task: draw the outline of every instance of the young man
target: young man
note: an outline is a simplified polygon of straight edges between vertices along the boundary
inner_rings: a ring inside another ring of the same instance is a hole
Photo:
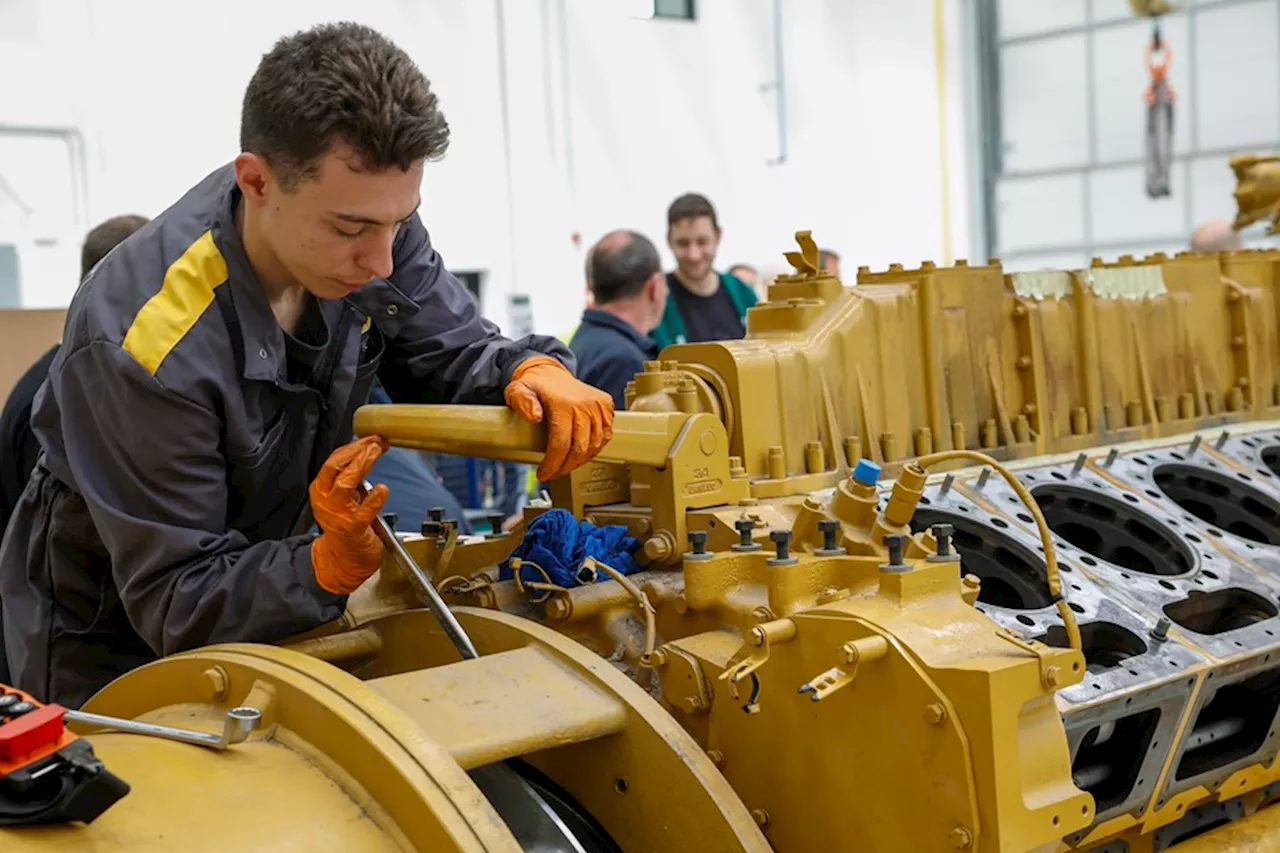
[[[670,293],[661,322],[652,335],[660,349],[675,343],[739,339],[745,335],[746,310],[756,303],[757,297],[750,287],[731,274],[717,272],[713,266],[721,235],[714,208],[704,196],[687,194],[676,199],[668,209],[668,245],[676,256],[677,269],[666,276]]]
[[[657,347],[648,335],[657,325],[666,305],[667,287],[656,246],[644,236],[630,231],[614,231],[601,238],[588,255],[587,276],[593,294],[593,306],[585,310],[570,346],[577,361],[579,378],[611,395],[616,410],[625,410],[625,388],[647,361],[657,358]]]
[[[28,369],[11,390],[0,413],[0,537],[4,533],[11,515],[37,461],[41,447],[31,427],[31,413],[35,396],[47,377],[53,361],[61,345],[56,343]],[[81,281],[119,243],[147,222],[145,217],[134,215],[112,217],[90,230],[81,249]],[[9,683],[10,675],[3,646],[3,615],[0,609],[0,683]]]
[[[426,79],[405,53],[367,26],[324,25],[280,40],[262,60],[246,90],[241,117],[241,155],[213,173],[102,261],[79,290],[70,306],[63,343],[32,415],[44,452],[20,500],[0,554],[0,585],[7,649],[16,684],[45,699],[76,707],[113,678],[158,656],[221,641],[274,642],[341,616],[347,596],[380,567],[382,548],[371,527],[388,491],[380,485],[362,499],[359,487],[386,445],[377,436],[351,442],[353,410],[365,402],[375,374],[396,402],[507,403],[528,421],[548,420],[550,440],[542,475],[558,477],[591,458],[611,436],[612,399],[573,377],[569,350],[549,337],[506,340],[478,311],[466,288],[448,273],[417,214],[424,163],[445,153],[449,130]]]

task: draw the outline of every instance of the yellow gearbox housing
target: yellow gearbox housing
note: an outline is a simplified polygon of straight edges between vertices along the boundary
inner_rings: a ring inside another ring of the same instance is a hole
[[[821,270],[810,234],[799,232],[792,267],[749,314],[746,340],[672,346],[635,379],[611,442],[593,463],[552,484],[550,503],[527,509],[525,523],[555,508],[601,525],[622,525],[642,543],[640,571],[628,575],[588,558],[567,585],[533,562],[511,559],[524,531],[464,537],[445,519],[399,537],[481,653],[463,660],[422,602],[422,589],[392,561],[350,598],[343,619],[275,646],[221,645],[169,657],[118,679],[87,703],[86,712],[210,732],[233,707],[254,707],[263,720],[247,741],[218,750],[77,722],[100,758],[135,790],[91,824],[0,830],[0,850],[302,849],[692,851],[1228,851],[1280,849],[1280,540],[1280,337],[1277,333],[1280,252],[1156,255],[1077,270],[1006,274],[997,263],[860,272],[850,287]],[[546,434],[503,408],[387,405],[360,409],[355,428],[405,447],[523,461],[539,460]]]

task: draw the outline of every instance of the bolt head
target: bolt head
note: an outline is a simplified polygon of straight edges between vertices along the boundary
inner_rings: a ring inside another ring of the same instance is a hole
[[[949,835],[952,846],[956,849],[964,849],[970,847],[973,841],[971,832],[962,825],[953,829]]]
[[[220,666],[214,666],[204,671],[203,675],[211,690],[213,702],[222,702],[226,697],[229,686],[229,679],[224,669]]]
[[[946,710],[944,706],[939,703],[930,703],[925,710],[925,719],[931,725],[940,725],[946,718]]]

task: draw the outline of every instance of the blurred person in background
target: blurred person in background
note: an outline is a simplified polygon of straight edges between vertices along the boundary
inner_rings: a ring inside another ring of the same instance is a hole
[[[9,517],[36,463],[41,447],[31,427],[31,410],[37,392],[47,377],[52,363],[60,348],[60,343],[55,345],[37,360],[18,381],[10,393],[0,414],[0,533],[7,527]],[[117,245],[148,222],[148,218],[138,215],[124,215],[108,219],[89,231],[82,246],[80,275],[82,282],[97,264]]]
[[[625,386],[643,369],[644,362],[658,358],[658,347],[649,335],[661,319],[667,303],[667,280],[662,271],[658,251],[651,241],[636,232],[618,230],[605,235],[588,254],[587,277],[593,294],[593,305],[585,310],[570,346],[577,362],[577,375],[583,381],[611,395],[617,411],[625,410]]]
[[[1239,233],[1233,229],[1229,222],[1222,220],[1209,220],[1199,224],[1193,231],[1190,243],[1192,251],[1201,252],[1234,251],[1240,250],[1243,246]]]
[[[669,294],[661,321],[651,335],[660,349],[676,343],[741,339],[745,335],[746,311],[758,301],[753,289],[730,272],[718,273],[713,265],[722,234],[716,212],[709,199],[693,193],[678,197],[668,208],[668,244],[676,258],[677,268],[666,276]]]
[[[828,249],[820,249],[820,268],[825,271],[838,278],[840,277],[840,257],[835,251]]]
[[[754,266],[744,263],[738,263],[728,267],[728,272],[750,287],[758,292],[759,278],[759,272]]]

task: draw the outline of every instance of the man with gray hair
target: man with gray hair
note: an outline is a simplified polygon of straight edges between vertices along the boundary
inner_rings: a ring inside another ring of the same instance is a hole
[[[578,379],[611,395],[618,411],[625,409],[625,390],[627,383],[643,370],[643,362],[657,358],[658,347],[648,336],[661,320],[665,308],[668,291],[656,246],[644,236],[632,231],[619,230],[608,233],[592,247],[588,255],[586,275],[594,303],[585,310],[569,346],[577,360]]]

